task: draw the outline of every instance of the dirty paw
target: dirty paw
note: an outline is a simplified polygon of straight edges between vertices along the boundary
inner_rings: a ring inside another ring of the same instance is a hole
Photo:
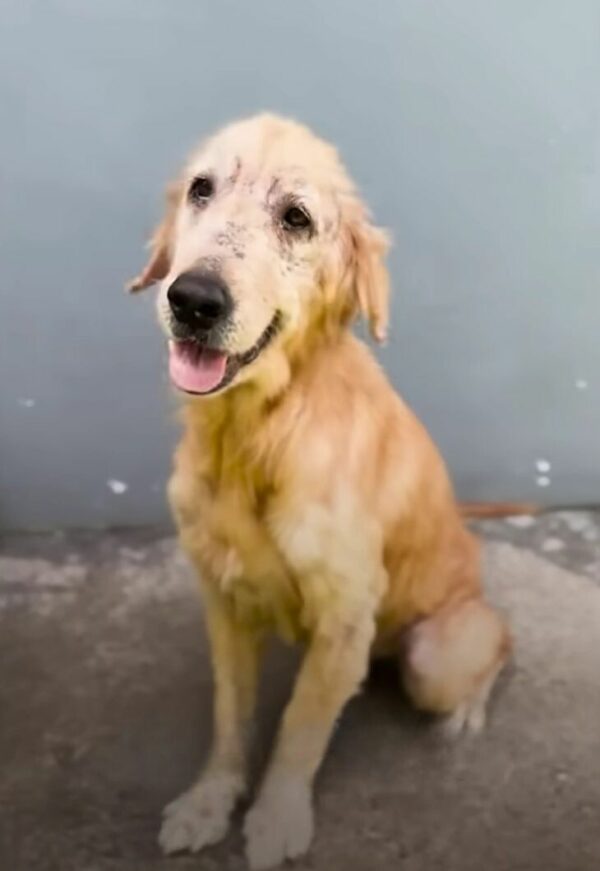
[[[242,787],[240,778],[227,774],[215,774],[203,777],[200,781],[165,808],[163,814],[164,819],[159,837],[159,843],[164,853],[169,854],[185,850],[196,852],[206,846],[219,842],[227,832],[230,817]]]
[[[313,818],[310,789],[302,782],[292,782],[278,783],[277,787],[268,787],[262,791],[254,805],[246,816],[244,827],[246,842],[246,855],[252,871],[262,871],[276,867],[286,859],[293,859],[302,855],[308,850],[313,837]]]

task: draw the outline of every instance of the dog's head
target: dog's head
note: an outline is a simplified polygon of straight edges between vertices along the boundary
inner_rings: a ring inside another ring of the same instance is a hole
[[[297,123],[269,115],[262,115],[228,126],[200,147],[168,191],[165,214],[151,241],[149,261],[130,287],[134,292],[160,281],[158,304],[160,321],[169,338],[171,379],[178,388],[192,394],[214,394],[234,384],[260,377],[261,365],[277,347],[296,354],[320,337],[329,338],[346,325],[359,310],[368,320],[374,337],[383,341],[386,333],[388,282],[383,260],[388,245],[385,233],[371,225],[366,209],[360,201],[334,149]]]

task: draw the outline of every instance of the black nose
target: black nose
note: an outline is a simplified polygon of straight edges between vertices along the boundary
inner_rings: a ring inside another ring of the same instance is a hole
[[[233,307],[231,295],[227,286],[216,274],[198,270],[183,273],[173,282],[168,291],[167,295],[172,312],[177,321],[195,329],[209,330],[228,317]]]

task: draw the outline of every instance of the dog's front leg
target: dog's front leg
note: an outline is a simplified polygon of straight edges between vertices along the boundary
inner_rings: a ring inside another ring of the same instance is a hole
[[[308,849],[313,835],[312,782],[323,757],[336,722],[345,704],[358,690],[368,668],[369,650],[374,634],[374,605],[367,601],[348,609],[338,603],[319,616],[299,674],[292,698],[284,714],[274,755],[256,802],[247,815],[244,828],[247,844],[247,855],[251,869],[266,869],[280,864],[284,859],[297,857]]]
[[[257,633],[236,619],[225,599],[207,584],[205,598],[205,617],[211,649],[214,678],[214,728],[213,745],[205,768],[198,780],[188,791],[166,807],[164,820],[160,836],[160,844],[166,853],[188,850],[197,851],[222,839],[226,833],[231,815],[236,803],[246,786],[247,747],[255,705],[258,664],[261,640]]]

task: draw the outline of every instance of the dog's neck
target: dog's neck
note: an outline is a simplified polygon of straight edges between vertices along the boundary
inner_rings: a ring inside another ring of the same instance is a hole
[[[252,429],[267,417],[285,399],[285,395],[292,390],[308,360],[316,358],[323,350],[332,348],[348,339],[349,327],[338,321],[334,324],[315,323],[309,328],[264,352],[263,356],[253,365],[253,371],[249,379],[231,387],[223,393],[210,397],[191,397],[186,403],[186,420],[197,426],[212,426],[214,421],[220,429],[226,426],[238,426],[241,422]]]
[[[200,442],[203,448],[198,452],[206,458],[205,470],[210,476],[220,478],[224,467],[230,465],[249,472],[249,466],[260,467],[267,475],[272,462],[280,452],[310,394],[301,386],[310,370],[318,369],[326,377],[327,363],[322,356],[341,343],[352,340],[348,329],[340,328],[334,333],[305,334],[305,343],[281,344],[269,349],[257,363],[251,379],[213,397],[191,398],[185,402],[183,415],[188,437]]]

